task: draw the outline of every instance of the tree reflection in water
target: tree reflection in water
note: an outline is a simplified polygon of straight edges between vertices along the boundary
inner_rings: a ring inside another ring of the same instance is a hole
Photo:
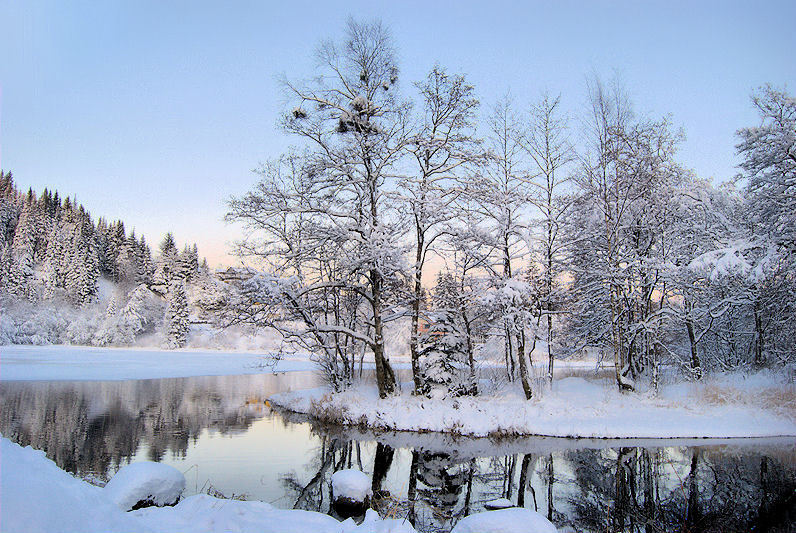
[[[288,388],[313,386],[311,373],[296,373],[280,376],[268,375],[89,383],[61,382],[3,383],[0,389],[0,432],[18,443],[41,449],[62,468],[73,473],[106,475],[139,454],[157,461],[168,457],[173,464],[185,459],[207,431],[234,439],[245,436],[257,420],[269,417],[280,420],[257,438],[274,440],[271,450],[286,446],[296,447],[295,462],[279,466],[277,475],[260,482],[281,496],[276,505],[331,513],[330,477],[337,470],[354,467],[372,476],[372,506],[383,516],[408,519],[420,531],[449,531],[461,517],[484,510],[485,502],[502,497],[546,515],[558,526],[580,531],[610,532],[793,531],[796,520],[796,444],[792,439],[713,441],[602,441],[532,438],[502,441],[455,439],[434,434],[380,433],[320,426],[296,415],[270,412],[264,402],[269,395]],[[247,463],[230,461],[231,468],[241,468],[240,476],[249,475]],[[289,430],[304,427],[304,440],[296,441]],[[224,447],[220,446],[209,460],[224,461]]]

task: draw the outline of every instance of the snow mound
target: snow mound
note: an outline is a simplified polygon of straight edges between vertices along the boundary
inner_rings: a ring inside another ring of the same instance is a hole
[[[153,530],[178,532],[205,533],[240,531],[263,533],[299,533],[340,531],[341,524],[333,517],[310,511],[298,510],[279,510],[265,502],[249,501],[223,500],[204,494],[199,494],[183,499],[177,506],[160,508],[154,507],[138,510],[132,513]]]
[[[451,533],[557,533],[554,525],[539,513],[523,508],[512,508],[474,514],[463,518],[454,528]]]
[[[357,502],[362,502],[371,495],[371,481],[362,471],[351,469],[336,471],[331,478],[332,488],[335,498],[345,498]]]
[[[177,504],[186,484],[185,476],[177,469],[168,465],[152,462],[138,462],[124,466],[119,470],[107,484],[104,489],[106,496],[117,504],[121,509],[126,511],[153,505],[159,507]]]

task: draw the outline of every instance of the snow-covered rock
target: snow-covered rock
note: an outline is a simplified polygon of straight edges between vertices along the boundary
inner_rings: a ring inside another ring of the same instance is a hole
[[[161,507],[174,505],[178,502],[186,484],[185,476],[177,469],[168,465],[152,462],[137,462],[125,466],[117,472],[104,488],[105,494],[122,509],[126,511],[151,506]]]
[[[354,502],[364,502],[371,494],[371,480],[362,471],[351,469],[336,471],[331,478],[332,489],[335,499],[345,498]]]
[[[454,528],[451,533],[556,533],[556,527],[542,515],[536,512],[523,508],[512,508],[474,514],[463,518]]]
[[[506,498],[501,498],[492,500],[485,503],[484,506],[487,510],[492,510],[505,509],[515,507],[514,503]]]

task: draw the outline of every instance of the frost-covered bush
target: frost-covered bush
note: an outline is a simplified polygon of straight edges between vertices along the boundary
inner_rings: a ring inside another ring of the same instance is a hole
[[[144,285],[137,285],[124,299],[118,294],[111,296],[105,311],[104,316],[91,341],[96,346],[128,346],[134,344],[139,337],[145,334],[153,332],[160,322],[163,312],[163,305],[159,298]],[[119,306],[119,301],[125,302],[123,306]]]
[[[60,307],[52,305],[35,305],[23,301],[3,308],[0,330],[4,333],[0,336],[0,341],[9,344],[22,344],[39,345],[58,344],[64,342],[65,334],[70,322],[69,314],[62,311]]]
[[[78,307],[63,300],[41,301],[34,303],[23,300],[5,299],[0,310],[0,344],[14,344],[37,345],[60,344],[108,346],[128,346],[134,344],[143,335],[154,332],[160,325],[164,307],[160,299],[144,286],[138,286],[128,296],[122,292],[111,297],[107,305],[96,302]],[[125,304],[120,308],[119,301]]]
[[[90,345],[95,332],[101,317],[98,309],[95,305],[94,307],[87,309],[82,313],[77,314],[70,322],[65,333],[65,343],[76,345]]]

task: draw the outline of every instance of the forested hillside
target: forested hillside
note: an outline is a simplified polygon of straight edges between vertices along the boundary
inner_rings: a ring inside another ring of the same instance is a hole
[[[223,299],[224,284],[212,277],[205,260],[200,261],[197,246],[186,246],[180,252],[171,233],[167,233],[154,256],[145,239],[126,229],[123,221],[108,222],[101,217],[95,222],[90,213],[75,200],[44,189],[38,196],[32,189],[24,193],[18,190],[11,173],[0,172],[0,301],[3,309],[0,325],[0,343],[36,344],[65,343],[102,346],[132,345],[146,337],[149,344],[161,344],[172,349],[185,346],[191,322],[207,322],[220,303],[212,298]]]

